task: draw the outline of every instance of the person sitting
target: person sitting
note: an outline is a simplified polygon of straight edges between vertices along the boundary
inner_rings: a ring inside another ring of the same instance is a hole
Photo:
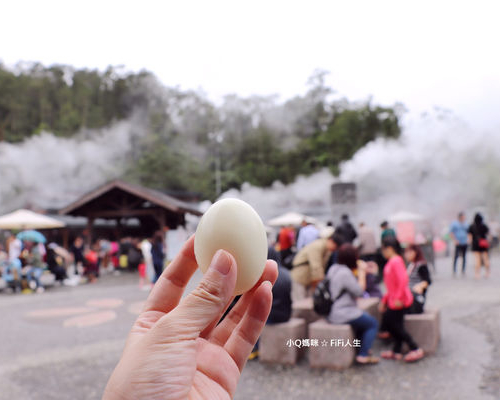
[[[424,312],[424,308],[426,297],[427,289],[431,283],[430,273],[425,259],[419,246],[415,245],[410,245],[405,249],[404,256],[405,260],[408,262],[407,270],[409,278],[409,287],[412,292],[414,300],[408,312],[411,314],[419,314]]]
[[[271,310],[268,318],[265,325],[268,325],[283,323],[289,321],[292,313],[291,287],[292,283],[289,270],[282,265],[280,253],[271,246],[268,249],[268,259],[276,261],[278,268],[278,276],[272,290],[273,297]],[[259,344],[258,340],[248,358],[248,360],[254,360],[259,354]],[[241,296],[237,296],[226,312],[226,314],[233,308]]]
[[[273,298],[271,311],[266,323],[269,324],[286,322],[290,319],[292,311],[291,288],[291,278],[289,270],[282,265],[280,255],[274,248],[270,247],[268,250],[268,259],[276,261],[278,268],[278,276],[275,284],[272,290]]]
[[[361,364],[374,364],[378,363],[379,359],[370,355],[370,351],[377,333],[378,327],[378,321],[367,313],[358,308],[356,301],[357,297],[362,297],[366,287],[366,263],[358,261],[355,248],[350,244],[343,244],[338,251],[338,258],[337,263],[330,268],[327,274],[330,286],[329,287],[332,299],[336,299],[328,316],[328,321],[333,324],[350,324],[356,334],[361,340],[361,347],[355,361]],[[353,273],[357,267],[357,279]]]
[[[382,293],[379,285],[380,279],[378,273],[378,267],[376,263],[372,261],[368,261],[366,264],[366,285],[364,297],[382,298]]]
[[[17,258],[12,260],[8,260],[5,262],[5,266],[2,273],[2,277],[5,281],[7,285],[14,293],[17,291],[21,291],[22,287],[21,283],[22,269],[21,261]]]
[[[43,257],[38,244],[27,242],[23,243],[24,248],[21,254],[22,270],[22,275],[28,286],[23,293],[27,293],[34,290],[39,294],[45,291],[40,279],[46,266],[42,258]]]
[[[395,237],[389,236],[384,239],[382,243],[382,251],[387,263],[384,268],[384,281],[387,292],[383,297],[379,306],[379,310],[383,314],[382,318],[384,327],[385,327],[394,340],[393,350],[382,352],[381,356],[386,359],[401,360],[403,357],[401,352],[403,342],[408,344],[410,351],[403,359],[407,362],[411,362],[416,361],[424,357],[424,353],[406,330],[404,326],[404,317],[413,301],[413,296],[410,290],[408,276],[403,258],[399,254],[401,250],[400,244]]]
[[[50,243],[47,248],[46,261],[48,269],[55,277],[55,279],[61,283],[67,278],[66,269],[63,262],[62,257],[57,254],[56,250],[58,246],[54,243]]]

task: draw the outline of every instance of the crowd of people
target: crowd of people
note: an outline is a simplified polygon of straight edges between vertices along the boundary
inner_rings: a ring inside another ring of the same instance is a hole
[[[374,230],[363,222],[355,229],[347,214],[343,215],[340,223],[335,229],[331,223],[322,231],[305,219],[297,231],[293,226],[283,226],[268,251],[268,258],[277,261],[279,273],[273,289],[272,307],[267,324],[285,322],[291,318],[292,303],[314,295],[315,288],[325,280],[333,303],[326,317],[331,324],[350,324],[362,343],[356,359],[359,364],[375,364],[380,360],[372,354],[371,348],[376,337],[393,340],[393,349],[381,352],[382,358],[412,362],[422,358],[425,354],[404,327],[404,316],[409,313],[424,313],[428,288],[432,282],[430,269],[421,248],[415,244],[407,243],[403,249],[397,238],[396,231],[385,221],[380,224],[381,232],[378,241]],[[88,245],[82,236],[77,236],[68,250],[54,243],[47,244],[13,235],[8,238],[4,251],[0,248],[1,275],[13,291],[44,292],[43,274],[48,270],[60,284],[77,284],[83,280],[92,283],[98,279],[103,268],[108,271],[130,270],[139,272],[139,286],[149,290],[162,273],[165,263],[165,234],[157,231],[151,238],[124,237],[119,241],[97,240]],[[466,224],[464,212],[450,225],[450,236],[454,243],[453,273],[456,274],[458,259],[462,258],[462,274],[465,274],[467,249],[470,245],[475,258],[475,276],[479,279],[481,266],[485,266],[485,277],[489,276],[489,262],[488,251],[490,247],[489,229],[477,213],[472,224]],[[381,323],[358,307],[357,299],[363,297],[380,298]],[[402,356],[402,346],[405,342],[410,350],[406,355]],[[258,355],[258,343],[251,357]],[[385,293],[380,289],[383,280]]]
[[[420,245],[407,242],[403,248],[397,238],[396,232],[386,220],[380,224],[381,232],[378,242],[373,229],[362,223],[355,229],[347,215],[343,215],[340,224],[334,229],[332,225],[322,231],[305,219],[297,232],[293,226],[285,226],[280,229],[276,242],[269,252],[279,265],[278,285],[273,290],[274,299],[271,312],[283,317],[269,319],[268,323],[284,322],[290,318],[292,303],[314,295],[315,289],[321,281],[326,281],[333,304],[326,319],[333,324],[350,324],[362,343],[356,359],[360,364],[375,364],[380,360],[372,355],[371,348],[376,337],[394,340],[392,349],[381,353],[382,358],[412,362],[422,358],[425,354],[404,327],[404,315],[424,313],[427,293],[432,282],[431,271]],[[481,266],[485,266],[485,277],[489,277],[489,261],[488,252],[490,244],[489,230],[480,214],[476,214],[472,224],[465,223],[465,213],[460,213],[457,220],[450,225],[450,236],[456,245],[452,271],[456,273],[457,259],[462,256],[462,273],[465,274],[467,250],[470,246],[475,258],[475,277],[479,279]],[[356,299],[362,297],[380,297],[381,323],[358,307]],[[402,346],[405,342],[410,350],[406,355],[402,356]],[[383,295],[380,284],[383,280],[385,291]]]
[[[82,236],[76,236],[71,245],[66,249],[53,242],[46,244],[43,235],[25,238],[21,235],[10,234],[3,247],[0,243],[0,276],[11,291],[24,293],[43,292],[46,286],[56,284],[72,286],[87,282],[94,283],[99,279],[102,271],[138,271],[140,277],[139,286],[149,290],[164,270],[166,249],[163,232],[157,232],[150,238],[140,239],[133,237],[125,237],[118,241],[99,239],[87,244]]]

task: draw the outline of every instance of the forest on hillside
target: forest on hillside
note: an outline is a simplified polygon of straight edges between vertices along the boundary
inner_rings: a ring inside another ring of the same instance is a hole
[[[123,179],[155,188],[196,192],[213,200],[222,191],[239,186],[245,182],[265,187],[277,180],[287,184],[300,174],[309,174],[327,166],[336,175],[342,161],[350,159],[359,148],[379,137],[396,138],[401,134],[400,121],[403,105],[383,106],[375,104],[369,99],[363,102],[352,102],[337,95],[334,90],[325,84],[326,71],[316,71],[309,79],[307,92],[281,103],[276,96],[254,96],[245,98],[230,94],[219,102],[212,101],[202,92],[163,86],[151,72],[145,71],[134,73],[115,67],[108,67],[105,71],[78,69],[63,65],[44,66],[38,63],[21,63],[10,69],[0,63],[0,141],[16,143],[45,131],[57,136],[69,138],[79,135],[86,129],[106,128],[115,122],[135,117],[141,121],[141,136],[135,141]]]

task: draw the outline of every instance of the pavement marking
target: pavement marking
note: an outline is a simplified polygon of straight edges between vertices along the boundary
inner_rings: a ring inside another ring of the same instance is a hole
[[[64,321],[63,326],[66,327],[77,327],[79,328],[99,325],[112,320],[116,319],[117,315],[114,311],[110,310],[87,314],[71,318]]]
[[[102,298],[100,299],[93,299],[86,302],[85,304],[90,307],[105,308],[116,308],[122,305],[125,302],[121,299],[117,298]]]
[[[60,308],[51,308],[32,311],[25,314],[26,317],[33,318],[45,318],[62,317],[81,314],[90,312],[95,310],[94,308],[86,307],[62,307]]]

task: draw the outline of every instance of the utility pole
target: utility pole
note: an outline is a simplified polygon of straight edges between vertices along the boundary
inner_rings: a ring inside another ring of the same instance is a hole
[[[222,190],[221,175],[221,149],[222,143],[224,139],[224,131],[219,131],[217,132],[210,132],[208,135],[209,139],[213,141],[214,143],[215,168],[215,191],[217,198],[221,194]]]

